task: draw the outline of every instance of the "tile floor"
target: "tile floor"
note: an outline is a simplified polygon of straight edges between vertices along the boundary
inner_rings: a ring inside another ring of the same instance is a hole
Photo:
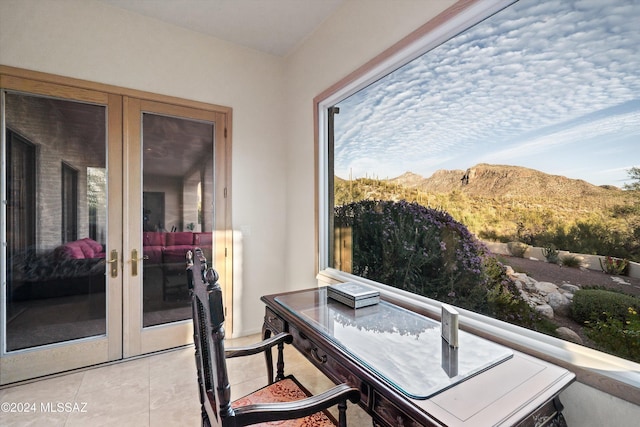
[[[49,426],[136,426],[200,426],[200,413],[193,347],[187,347],[130,361],[85,370],[16,386],[0,389],[0,402],[14,404],[14,410],[25,406],[32,412],[26,413],[11,413],[0,411],[0,426],[13,427],[45,424]],[[257,355],[244,358],[230,359],[228,363],[232,395],[235,399],[266,384],[266,375],[263,356]],[[315,394],[331,387],[332,383],[292,347],[285,352],[285,373],[294,373],[298,379]],[[371,419],[359,407],[349,404],[348,415],[349,427],[372,426]],[[226,341],[227,346],[239,346],[259,340],[259,335]]]

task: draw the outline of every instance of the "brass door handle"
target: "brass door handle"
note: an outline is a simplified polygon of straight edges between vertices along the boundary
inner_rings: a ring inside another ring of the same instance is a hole
[[[110,260],[107,261],[108,264],[110,264],[110,273],[112,278],[113,278],[117,277],[118,273],[118,254],[117,250],[112,250],[110,253]]]
[[[138,275],[138,261],[143,260],[149,259],[148,256],[138,257],[138,251],[134,248],[131,252],[131,261],[130,261],[132,265],[131,269],[131,273],[134,277]]]

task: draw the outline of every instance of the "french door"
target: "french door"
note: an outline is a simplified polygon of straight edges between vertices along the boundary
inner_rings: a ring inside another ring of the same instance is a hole
[[[2,74],[1,78],[2,158],[0,229],[2,259],[0,263],[0,385],[189,344],[192,340],[191,314],[185,280],[186,253],[199,246],[220,272],[226,300],[231,308],[230,240],[227,207],[228,146],[226,137],[230,110],[178,100],[168,103],[156,95],[152,102],[125,92],[115,93],[96,84],[68,80],[72,85]]]
[[[191,308],[186,287],[185,265],[187,253],[197,247],[201,249],[209,261],[224,278],[228,276],[225,252],[227,234],[226,195],[226,151],[225,134],[226,114],[218,112],[124,97],[125,132],[123,165],[125,170],[123,195],[125,216],[123,225],[127,232],[123,241],[123,252],[125,256],[125,270],[123,274],[129,278],[125,291],[124,352],[125,357],[146,353],[192,342]],[[228,280],[222,280],[227,298],[232,295]]]

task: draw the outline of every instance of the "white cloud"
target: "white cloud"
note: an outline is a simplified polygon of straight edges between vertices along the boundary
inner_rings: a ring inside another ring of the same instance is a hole
[[[426,174],[434,171],[428,168],[444,163],[453,151],[462,159],[473,153],[498,152],[495,156],[513,159],[577,141],[585,137],[611,136],[618,132],[637,132],[640,120],[630,123],[619,115],[609,121],[600,117],[592,123],[577,123],[582,118],[640,98],[640,32],[636,23],[640,21],[640,3],[587,1],[569,2],[523,0],[448,42],[339,104],[341,111],[336,120],[336,171],[339,175],[355,163],[363,173],[393,176],[407,170]],[[557,129],[545,136],[535,133],[564,124],[574,126],[570,129]],[[410,164],[423,170],[409,169]]]
[[[594,139],[613,143],[619,133],[630,134],[640,136],[640,110],[634,112],[618,116],[592,120],[540,136],[534,137],[509,145],[502,149],[497,150],[480,158],[478,162],[491,162],[508,164],[522,158],[524,152],[528,155],[541,154],[553,155],[560,146],[572,145],[578,147]],[[578,158],[580,153],[576,150],[573,154]],[[637,153],[631,152],[631,156]]]

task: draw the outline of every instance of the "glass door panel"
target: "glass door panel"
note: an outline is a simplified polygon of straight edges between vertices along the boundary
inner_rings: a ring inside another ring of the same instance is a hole
[[[107,146],[109,97],[96,93],[94,98],[102,103],[85,102],[13,91],[3,91],[3,153],[7,166],[2,178],[5,209],[2,215],[3,233],[2,351],[3,359],[1,369],[3,383],[79,367],[85,363],[112,360],[121,354],[121,333],[117,328],[109,330],[107,256],[109,246],[107,230],[109,220],[107,195]],[[67,352],[74,353],[83,351],[82,356],[59,363],[53,357]],[[117,127],[120,114],[116,111],[117,120],[110,124]],[[109,341],[112,331],[116,345]],[[119,288],[116,282],[112,290],[117,293]]]
[[[211,194],[213,186],[213,171],[214,123],[147,113],[142,113],[142,178],[143,204],[142,208],[143,250],[143,327],[191,319],[190,301],[186,283],[185,269],[187,252],[199,246],[210,261],[212,249],[213,215],[211,197],[203,204],[203,194]]]
[[[106,209],[106,160],[105,155],[106,107],[62,100],[8,93],[5,102],[7,110],[7,210],[8,228],[7,239],[8,281],[6,349],[11,351],[76,339],[106,334],[105,265]]]

